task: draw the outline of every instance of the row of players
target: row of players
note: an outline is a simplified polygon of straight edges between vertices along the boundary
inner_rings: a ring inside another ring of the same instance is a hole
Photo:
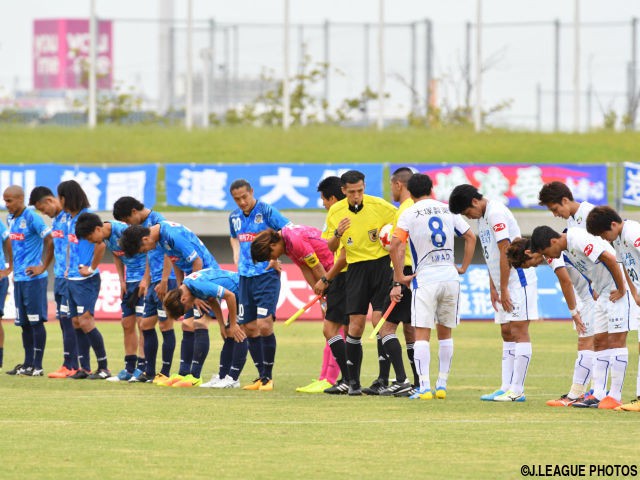
[[[246,266],[264,265],[286,252],[299,265],[317,293],[327,293],[327,308],[324,334],[343,377],[327,393],[372,393],[428,399],[433,397],[428,373],[430,330],[438,329],[440,369],[434,395],[444,399],[453,350],[451,331],[457,325],[458,275],[468,268],[475,245],[475,237],[457,213],[479,220],[480,239],[490,272],[492,298],[503,337],[502,386],[483,400],[524,401],[524,383],[531,356],[528,321],[537,317],[536,279],[534,271],[521,269],[540,263],[540,252],[550,257],[564,253],[566,262],[556,261],[554,265],[580,336],[572,391],[549,404],[611,408],[636,409],[637,401],[622,407],[620,399],[627,357],[625,344],[631,313],[625,278],[614,256],[582,230],[573,235],[587,238],[582,251],[591,262],[575,256],[580,252],[562,243],[563,237],[542,227],[535,229],[532,241],[519,239],[520,231],[512,214],[501,204],[486,200],[472,185],[458,185],[451,195],[449,206],[431,199],[431,179],[401,168],[390,177],[394,200],[402,202],[399,211],[383,200],[364,194],[364,176],[355,170],[325,181],[318,187],[326,207],[330,208],[323,234],[309,227],[293,227],[274,209],[254,200],[250,186],[243,181],[234,182],[230,190],[240,208],[229,216],[234,252],[244,256]],[[267,305],[264,279],[245,278],[239,261],[238,320],[231,314],[229,329],[222,330],[233,349],[232,359],[246,336],[252,339],[273,335],[273,310]],[[181,274],[208,266],[187,261],[197,249],[179,247],[165,230],[184,227],[168,223],[151,228],[141,227],[125,228],[119,245],[128,259],[160,248],[166,277],[168,256]],[[383,325],[379,335],[380,377],[367,389],[360,389],[361,339],[367,310],[371,304],[376,325],[390,298],[399,303],[389,323]],[[193,305],[221,320],[216,298],[221,299],[225,289],[203,291],[190,284],[200,279],[203,285],[217,285],[212,276],[218,269],[212,264],[213,270],[192,275],[165,303],[175,317]],[[540,203],[577,226],[583,226],[593,205],[576,203],[566,185],[554,181],[541,189]],[[410,318],[413,328],[404,326],[408,345],[415,337],[414,393],[404,371],[400,345],[395,333],[397,324]],[[208,350],[208,336],[202,336],[208,315],[193,321],[200,338],[195,344],[190,377],[177,383],[200,384],[200,368]],[[265,358],[269,343],[263,341],[262,352],[249,348],[261,376],[249,389],[272,389],[271,372],[265,373],[275,357],[275,340],[273,336],[273,357]],[[394,276],[390,294],[391,273],[388,254],[376,239],[381,225],[397,223],[391,248]],[[75,232],[98,243],[106,240],[105,225],[97,217],[85,227]],[[637,278],[630,252],[620,256],[634,299],[638,299],[632,280]],[[453,266],[453,236],[465,238],[465,256],[461,268]],[[138,203],[124,213],[150,215]],[[396,372],[396,382],[388,387],[389,360]],[[347,345],[339,334],[340,326],[348,323]],[[612,385],[606,397],[607,373],[611,363]],[[584,398],[592,372],[595,391]],[[276,269],[265,269],[263,274],[277,279]],[[583,306],[584,316],[579,313],[574,286]],[[623,222],[616,216],[605,232]],[[585,297],[583,285],[597,293]],[[405,242],[409,241],[411,256],[405,254]],[[242,220],[253,224],[242,231]],[[245,319],[246,309],[253,311]],[[265,322],[270,329],[262,332]]]

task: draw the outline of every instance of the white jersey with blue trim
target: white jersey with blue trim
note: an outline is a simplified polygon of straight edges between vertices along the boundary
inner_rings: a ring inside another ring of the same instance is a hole
[[[567,227],[570,228],[574,227],[578,227],[582,228],[586,230],[586,223],[587,217],[589,213],[595,206],[587,201],[580,202],[580,204],[575,214],[570,216],[567,220]]]
[[[640,223],[632,220],[624,220],[623,228],[620,234],[612,243],[616,253],[617,260],[623,264],[628,273],[629,277],[636,288],[640,290]]]
[[[500,279],[500,251],[498,247],[499,242],[505,240],[512,241],[516,238],[521,236],[521,231],[511,211],[504,205],[495,201],[487,200],[486,207],[484,214],[478,221],[478,231],[484,257],[491,277],[495,286],[499,290],[501,286]],[[519,287],[538,283],[535,269],[530,268],[526,269],[511,267],[510,272],[508,287]]]
[[[588,233],[585,229],[578,227],[571,227],[566,231],[567,241],[567,250],[564,252],[569,262],[583,275],[591,282],[592,289],[599,295],[608,295],[610,291],[617,289],[612,274],[604,263],[598,259],[604,252],[608,252],[615,257],[616,253],[613,247],[607,242],[599,237],[594,236]],[[617,268],[622,268],[619,264]],[[624,274],[622,274],[625,284]]]
[[[407,247],[410,251],[416,275],[413,285],[416,288],[427,283],[446,281],[459,281],[459,275],[454,264],[454,236],[460,236],[467,232],[470,227],[459,215],[455,215],[450,212],[448,205],[434,199],[426,199],[415,203],[404,210],[398,219],[396,228],[407,232],[409,236]]]

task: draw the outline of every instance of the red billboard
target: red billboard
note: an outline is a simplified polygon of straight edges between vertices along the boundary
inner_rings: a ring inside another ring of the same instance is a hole
[[[85,89],[88,87],[88,66],[90,42],[89,31],[89,20],[73,19],[34,20],[33,57],[33,80],[34,90]],[[98,26],[96,62],[97,80],[97,86],[101,89],[108,89],[112,88],[113,68],[112,21],[99,21]]]

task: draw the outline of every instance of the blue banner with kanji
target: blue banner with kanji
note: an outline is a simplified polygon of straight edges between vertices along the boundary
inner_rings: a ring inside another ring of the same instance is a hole
[[[340,176],[346,171],[356,169],[365,174],[365,193],[376,196],[382,196],[383,165],[379,164],[287,164],[216,165],[166,164],[167,205],[186,206],[202,209],[231,210],[237,207],[228,189],[234,180],[245,179],[252,185],[255,197],[279,209],[316,209],[323,207],[316,187],[321,180],[329,176]]]
[[[640,164],[627,162],[624,165],[624,175],[623,188],[622,203],[630,205],[640,205]]]

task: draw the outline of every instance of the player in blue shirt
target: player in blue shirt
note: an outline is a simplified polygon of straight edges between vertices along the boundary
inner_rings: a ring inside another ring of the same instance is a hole
[[[8,230],[4,223],[0,221],[0,239],[4,248],[0,247],[0,331],[0,372],[2,371],[4,343],[4,330],[2,326],[2,318],[4,315],[4,308],[9,286],[9,281],[8,277],[13,270],[13,257],[12,253],[10,235]]]
[[[42,218],[31,208],[26,208],[23,188],[13,185],[4,190],[3,197],[9,214],[8,221],[12,250],[14,273],[14,297],[16,309],[15,324],[22,328],[22,339],[25,352],[23,365],[15,367],[15,374],[30,376],[43,376],[42,360],[46,343],[46,331],[43,323],[47,321],[47,268],[53,259],[53,246],[50,227],[46,226]]]
[[[103,223],[99,216],[93,213],[83,213],[78,218],[76,225],[76,234],[79,239],[85,239],[94,244],[104,243],[114,256],[114,260],[120,283],[120,291],[122,315],[122,324],[124,336],[125,368],[116,375],[107,379],[109,381],[127,381],[132,378],[136,367],[138,345],[137,324],[137,317],[142,317],[144,296],[139,294],[140,283],[144,276],[146,265],[146,254],[138,254],[132,257],[126,257],[119,243],[123,231],[129,226],[124,223],[117,221],[108,221]]]
[[[98,269],[99,264],[103,257],[106,246],[102,244],[95,245],[84,239],[78,239],[75,230],[77,219],[81,214],[89,211],[90,204],[85,193],[75,180],[69,180],[59,184],[57,188],[59,200],[63,208],[70,216],[67,229],[68,247],[68,259],[66,273],[68,289],[69,312],[76,332],[78,348],[79,370],[68,378],[79,379],[105,379],[111,376],[108,366],[107,356],[102,335],[96,326],[94,317],[95,305],[99,295],[101,280]],[[90,348],[94,350],[99,368],[90,374]]]
[[[206,268],[219,269],[218,263],[202,242],[192,231],[180,224],[168,221],[164,221],[149,228],[138,225],[127,228],[123,233],[121,245],[126,255],[132,256],[138,253],[150,252],[159,244],[172,263],[176,273],[178,284],[182,283],[184,275]],[[193,359],[196,354],[195,349],[204,342],[203,337],[208,335],[206,329],[194,329],[192,341],[187,329],[191,327],[193,321],[194,311],[190,310],[185,316],[183,323],[183,338],[181,348],[181,360],[178,375],[169,381],[164,382],[165,386],[181,380],[190,373]],[[193,377],[193,386],[200,385],[203,381],[199,378]]]
[[[49,188],[44,186],[37,186],[30,192],[29,205],[34,206],[38,211],[52,219],[52,237],[54,252],[54,296],[56,304],[56,317],[59,322],[63,338],[63,364],[59,369],[48,374],[48,378],[65,378],[75,374],[78,369],[78,353],[76,336],[71,319],[68,314],[68,294],[67,281],[65,277],[67,251],[68,247],[67,226],[69,217],[68,213],[63,210],[59,200]]]
[[[246,336],[237,323],[237,297],[239,279],[237,273],[218,269],[202,269],[186,277],[180,287],[169,292],[165,298],[165,308],[169,315],[177,318],[184,314],[186,309],[196,309],[203,315],[195,317],[194,324],[197,333],[201,328],[208,333],[208,325],[210,318],[216,318],[220,326],[221,335],[225,343],[228,339],[235,344],[235,348],[225,350],[230,356],[226,358],[224,348],[221,353],[219,373],[211,381],[199,386],[203,387],[224,388],[240,388],[238,378],[246,360],[247,348]],[[209,349],[209,337],[202,336],[196,344],[190,375],[196,378],[200,377],[202,368]],[[227,302],[229,312],[228,323],[225,324],[220,304],[223,299]],[[184,380],[174,384],[173,387],[188,387],[193,386],[193,379],[187,376]]]
[[[140,284],[140,291],[144,296],[144,312],[140,323],[143,339],[143,350],[146,361],[146,367],[144,371],[136,370],[129,382],[151,382],[159,385],[169,380],[170,373],[176,342],[173,318],[168,318],[162,304],[162,299],[168,290],[176,288],[177,284],[171,263],[159,244],[155,249],[147,253],[147,266],[144,277]],[[147,208],[135,198],[127,196],[118,199],[113,205],[113,215],[115,219],[130,225],[141,225],[145,227],[150,227],[165,220],[163,215]],[[156,376],[156,361],[158,349],[158,339],[155,327],[159,320],[163,338],[162,353],[162,369]],[[193,342],[193,330],[186,332]]]
[[[273,389],[272,373],[276,350],[276,340],[273,330],[273,326],[280,289],[280,273],[276,262],[253,262],[250,249],[251,243],[257,234],[269,228],[278,231],[291,222],[272,206],[255,199],[251,185],[245,179],[237,179],[230,185],[230,192],[238,207],[229,215],[230,240],[233,251],[234,261],[237,265],[240,277],[239,292],[239,314],[238,323],[242,325],[248,338],[249,350],[259,373],[259,378],[243,388],[247,390],[259,390],[268,391]]]

